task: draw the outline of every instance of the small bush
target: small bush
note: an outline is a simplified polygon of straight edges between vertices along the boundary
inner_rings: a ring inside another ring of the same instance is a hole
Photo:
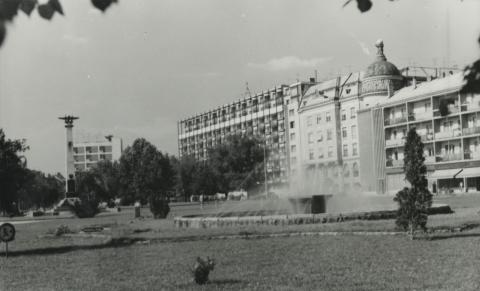
[[[44,212],[40,210],[35,210],[37,211],[33,211],[32,216],[34,217],[43,216],[45,213]]]
[[[150,208],[151,211],[154,216],[154,218],[166,218],[170,210],[170,208],[168,204],[168,200],[164,197],[160,195],[152,195],[149,200]]]
[[[194,281],[198,284],[202,285],[208,282],[209,278],[209,274],[214,268],[215,264],[214,260],[207,257],[207,259],[205,260],[199,257],[197,257],[197,261],[193,268],[192,273],[194,277]]]
[[[67,225],[63,225],[63,224],[59,226],[58,226],[55,231],[55,236],[60,236],[64,234],[67,234],[72,233],[72,232]]]
[[[100,210],[98,206],[98,202],[95,200],[81,200],[80,202],[76,202],[73,207],[72,207],[75,214],[78,218],[89,218],[93,217],[100,212]]]

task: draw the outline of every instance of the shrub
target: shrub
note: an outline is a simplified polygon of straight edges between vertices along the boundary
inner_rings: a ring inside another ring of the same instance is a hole
[[[202,285],[208,282],[208,278],[209,274],[214,268],[215,264],[214,260],[207,257],[207,261],[199,257],[197,257],[197,261],[193,268],[192,273],[194,277],[194,281],[198,284]]]
[[[59,226],[58,226],[55,231],[55,236],[60,236],[64,234],[67,234],[72,233],[72,232],[67,225],[63,225],[63,224]]]
[[[155,218],[166,218],[170,210],[169,204],[167,199],[161,195],[152,195],[149,200],[150,209]]]
[[[73,206],[72,208],[75,214],[78,218],[88,218],[93,217],[100,212],[98,205],[98,202],[94,199],[90,199],[92,200],[80,200],[80,202],[76,202]]]
[[[44,212],[40,210],[35,210],[37,211],[33,211],[32,214],[33,217],[43,216],[45,214]]]

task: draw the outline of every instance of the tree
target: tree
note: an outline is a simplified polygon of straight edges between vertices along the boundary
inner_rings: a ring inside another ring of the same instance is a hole
[[[24,140],[11,140],[6,138],[4,131],[0,128],[0,210],[4,213],[18,213],[18,195],[21,187],[27,177],[26,166],[26,161],[22,153],[29,149]]]
[[[396,222],[397,225],[405,230],[408,230],[410,236],[413,240],[414,232],[419,227],[425,231],[428,217],[428,210],[432,203],[432,195],[428,189],[428,183],[426,177],[426,167],[424,163],[425,159],[423,154],[424,150],[424,146],[419,135],[417,133],[415,128],[411,128],[408,133],[405,145],[404,164],[405,179],[410,183],[411,187],[406,187],[397,193],[394,199],[399,205]]]
[[[209,162],[200,162],[196,168],[196,175],[195,173],[193,188],[195,193],[206,195],[213,195],[219,191],[218,178],[211,166]]]
[[[41,17],[47,20],[51,20],[56,12],[64,16],[64,12],[60,0],[49,0],[45,3],[39,4],[37,0],[0,0],[0,47],[2,44],[7,34],[6,23],[13,22],[14,18],[17,16],[19,11],[24,12],[28,17],[36,9]],[[91,0],[92,5],[96,8],[104,12],[114,3],[118,3],[118,0]]]
[[[193,156],[183,156],[176,165],[177,167],[176,173],[177,173],[177,180],[176,188],[178,193],[183,193],[185,201],[188,201],[190,197],[195,194],[195,186],[194,184],[198,166],[197,162]]]
[[[64,192],[64,183],[53,176],[49,174],[46,174],[40,171],[25,169],[26,175],[18,194],[19,205],[22,209],[41,208],[45,208],[50,207],[56,203],[62,196]]]
[[[227,192],[233,190],[243,189],[250,190],[260,181],[264,180],[263,174],[264,166],[264,154],[263,141],[255,137],[248,137],[240,135],[229,136],[226,142],[210,150],[209,155],[209,164],[214,174],[217,178],[218,190],[222,192]]]
[[[172,190],[174,186],[175,172],[172,165],[170,163],[170,159],[168,155],[164,155],[153,145],[143,138],[135,140],[132,145],[126,148],[120,159],[119,168],[119,178],[121,186],[120,195],[123,202],[129,204],[135,201],[147,202],[150,196],[155,195],[167,195],[167,192]]]

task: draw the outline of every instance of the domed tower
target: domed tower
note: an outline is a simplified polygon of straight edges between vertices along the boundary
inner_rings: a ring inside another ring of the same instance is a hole
[[[387,61],[383,51],[384,45],[382,40],[378,40],[375,44],[377,48],[377,55],[375,61],[368,66],[363,78],[361,92],[361,97],[378,96],[392,96],[394,92],[404,86],[404,78],[395,65]],[[377,99],[375,98],[367,98],[370,99]]]

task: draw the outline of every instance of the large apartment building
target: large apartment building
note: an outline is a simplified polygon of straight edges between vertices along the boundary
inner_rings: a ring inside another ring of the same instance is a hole
[[[277,186],[287,183],[289,174],[289,155],[288,151],[289,143],[288,139],[290,127],[295,126],[291,122],[287,113],[291,100],[297,100],[314,80],[310,82],[301,82],[290,85],[281,85],[254,95],[243,98],[232,103],[217,108],[185,119],[178,122],[178,146],[179,156],[192,156],[199,160],[208,160],[208,150],[225,142],[229,135],[240,135],[255,136],[264,141],[268,156],[266,163],[267,182]]]
[[[269,183],[284,185],[288,183],[290,192],[305,195],[325,193],[351,193],[366,192],[389,193],[395,192],[405,186],[403,167],[403,149],[407,130],[415,127],[425,143],[425,152],[430,189],[435,192],[456,191],[478,191],[480,187],[480,141],[479,96],[459,94],[464,78],[455,69],[415,67],[407,67],[400,70],[385,57],[383,41],[376,41],[377,53],[373,62],[362,72],[352,73],[319,82],[313,78],[308,82],[298,82],[289,86],[283,85],[178,122],[179,150],[180,156],[192,155],[198,159],[207,159],[208,149],[224,142],[229,134],[256,135],[265,140],[269,154],[267,165]]]
[[[371,160],[361,158],[363,162],[379,171],[369,178],[377,179],[377,183],[365,176],[371,189],[375,188],[376,192],[394,192],[406,186],[403,169],[404,148],[406,133],[414,127],[424,143],[424,154],[430,190],[435,193],[460,192],[480,192],[480,95],[466,94],[461,94],[460,90],[464,83],[463,74],[456,73],[440,78],[419,84],[414,83],[398,91],[376,108],[370,111],[361,113],[367,123],[376,120],[375,128],[369,126],[376,153],[383,159]]]
[[[84,171],[89,169],[100,161],[108,160],[109,161],[118,161],[123,151],[123,144],[122,139],[117,137],[107,136],[105,141],[94,141],[88,142],[74,143],[73,147],[74,157],[74,163],[75,171]]]

